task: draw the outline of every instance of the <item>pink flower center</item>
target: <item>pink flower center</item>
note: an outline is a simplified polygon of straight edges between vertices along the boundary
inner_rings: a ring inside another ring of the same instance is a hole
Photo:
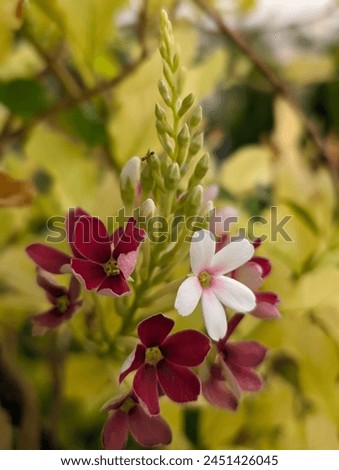
[[[156,365],[159,361],[163,359],[164,357],[158,347],[151,347],[146,350],[145,358],[145,362],[148,364],[152,365]]]
[[[56,307],[58,311],[62,314],[66,312],[70,305],[70,302],[67,295],[65,295],[57,298],[56,299]]]
[[[104,270],[108,277],[109,276],[115,276],[119,274],[120,272],[117,261],[116,261],[113,259],[104,265]]]
[[[206,271],[202,271],[198,276],[199,281],[202,287],[205,288],[209,287],[210,285],[212,276],[208,273]]]
[[[123,403],[120,407],[120,410],[125,413],[127,413],[132,409],[133,409],[136,403],[135,402],[131,397],[128,397]]]

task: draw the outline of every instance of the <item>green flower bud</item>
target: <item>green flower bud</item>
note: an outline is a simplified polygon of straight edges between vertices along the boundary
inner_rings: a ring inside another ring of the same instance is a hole
[[[122,199],[124,203],[128,206],[133,204],[135,199],[137,185],[140,179],[140,158],[135,156],[130,159],[123,167],[120,176],[120,190]]]
[[[174,83],[172,72],[170,68],[166,62],[163,62],[163,74],[168,84],[172,90],[175,88]]]
[[[154,184],[154,180],[152,176],[151,169],[149,165],[145,165],[141,173],[141,184],[142,190],[144,194],[148,194],[152,191]]]
[[[189,128],[191,131],[197,127],[201,123],[202,119],[202,109],[200,105],[194,112],[191,117],[189,121]]]
[[[200,185],[198,185],[193,187],[189,193],[184,207],[185,215],[188,216],[197,214],[199,210],[202,203],[203,197],[203,187]]]
[[[186,158],[190,140],[190,135],[188,127],[186,122],[180,131],[177,137],[178,147],[178,152],[177,157],[176,159],[180,166],[183,162],[184,162]]]
[[[190,109],[193,104],[195,99],[193,94],[191,93],[185,97],[178,112],[178,116],[181,117]]]
[[[214,206],[213,201],[209,200],[211,201],[207,201],[205,204],[204,203],[200,209],[199,214],[199,215],[203,217],[207,217],[210,213],[212,210],[213,212]]]
[[[154,216],[156,212],[156,206],[153,200],[154,199],[149,198],[145,200],[141,207],[141,216],[142,216],[148,219],[149,218]]]
[[[178,187],[180,180],[180,172],[179,165],[175,162],[168,167],[165,177],[165,187],[170,190],[176,190]]]
[[[160,81],[159,79],[158,86],[159,92],[166,105],[170,107],[171,105],[171,96],[170,91],[167,84],[166,83],[162,78]]]
[[[207,154],[205,154],[199,161],[195,169],[194,173],[194,177],[198,180],[200,181],[206,174],[209,168],[209,155]]]
[[[196,155],[202,147],[203,145],[203,133],[201,133],[197,135],[191,143],[189,147],[188,154],[189,157]]]

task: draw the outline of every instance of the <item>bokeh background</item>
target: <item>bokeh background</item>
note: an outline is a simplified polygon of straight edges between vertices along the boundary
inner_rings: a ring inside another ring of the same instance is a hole
[[[239,327],[239,338],[258,339],[271,349],[261,371],[266,383],[262,392],[244,397],[236,414],[201,403],[183,408],[164,400],[161,409],[174,430],[173,449],[339,449],[339,293],[338,169],[339,153],[339,10],[336,0],[222,0],[205,3],[214,6],[230,31],[245,37],[245,50],[228,34],[221,32],[196,2],[187,0],[132,1],[118,0],[0,0],[0,420],[0,449],[17,448],[100,449],[100,432],[106,416],[98,410],[114,394],[117,365],[110,356],[92,349],[85,327],[75,316],[71,331],[34,338],[28,317],[47,308],[42,291],[36,286],[34,267],[23,251],[29,243],[45,240],[47,218],[65,213],[69,207],[79,206],[101,217],[115,214],[122,204],[119,195],[118,174],[125,161],[133,155],[144,155],[148,148],[161,151],[155,128],[154,103],[159,100],[157,82],[161,75],[161,60],[157,51],[160,9],[165,8],[170,16],[186,73],[186,88],[203,107],[206,148],[214,161],[205,184],[220,184],[217,206],[235,206],[244,221],[253,216],[270,217],[269,206],[277,206],[279,217],[293,215],[286,228],[293,241],[270,241],[269,225],[264,227],[269,240],[260,248],[261,255],[270,257],[274,269],[264,288],[280,293],[282,319],[263,322],[250,318]],[[264,76],[263,68],[275,77]]]

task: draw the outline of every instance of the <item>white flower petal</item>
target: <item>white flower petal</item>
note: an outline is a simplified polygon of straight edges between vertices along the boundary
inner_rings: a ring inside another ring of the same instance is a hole
[[[203,290],[202,297],[202,310],[204,318],[205,324],[208,334],[212,339],[217,341],[225,336],[227,329],[227,322],[226,315],[224,309],[222,305],[213,292],[212,289],[208,288]]]
[[[178,290],[177,295],[175,302],[175,307],[180,315],[185,316],[191,314],[197,305],[201,296],[202,292],[202,288],[198,279],[196,276],[190,276],[181,284]]]
[[[222,276],[216,276],[212,278],[211,287],[214,293],[219,300],[221,302],[226,306],[232,308],[238,312],[243,313],[248,312],[254,309],[256,305],[256,299],[254,294],[248,287],[236,280],[228,277]]]
[[[211,265],[213,275],[219,275],[228,273],[239,267],[252,258],[254,251],[253,245],[246,239],[241,240],[232,242],[227,245],[214,255]]]
[[[207,269],[212,262],[215,251],[215,238],[211,231],[205,230],[199,230],[193,235],[192,240],[190,247],[190,255],[191,267],[194,274],[199,274],[203,271]]]

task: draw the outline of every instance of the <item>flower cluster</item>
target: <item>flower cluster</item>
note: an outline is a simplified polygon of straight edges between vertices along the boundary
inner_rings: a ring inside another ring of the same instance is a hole
[[[256,255],[261,241],[250,242],[246,239],[231,241],[229,231],[218,226],[207,231],[209,215],[218,189],[214,186],[204,192],[202,181],[209,168],[209,154],[198,155],[203,146],[203,135],[199,127],[202,121],[201,108],[193,109],[194,97],[190,94],[181,99],[182,77],[167,15],[161,16],[161,40],[160,51],[164,68],[164,79],[159,81],[159,91],[166,109],[156,103],[156,126],[162,150],[160,154],[150,151],[142,158],[134,156],[124,166],[120,179],[120,189],[126,212],[133,215],[126,223],[110,234],[102,221],[80,208],[69,211],[65,224],[69,254],[38,242],[29,246],[26,252],[37,265],[37,283],[45,292],[51,305],[47,311],[30,317],[38,334],[67,324],[81,307],[85,312],[91,300],[91,314],[100,318],[91,334],[89,351],[96,347],[100,355],[109,354],[120,364],[119,383],[123,391],[103,408],[110,414],[102,432],[102,444],[107,449],[122,449],[126,444],[129,432],[139,444],[145,446],[168,445],[172,438],[170,427],[160,415],[162,396],[182,405],[205,398],[205,404],[235,410],[243,392],[253,392],[262,388],[262,380],[254,369],[264,361],[267,348],[255,341],[229,341],[240,322],[248,314],[263,320],[280,316],[277,307],[279,299],[275,293],[260,290],[271,269],[270,260]],[[168,239],[155,241],[142,222],[154,216],[168,222],[180,218],[196,218],[204,215],[202,225],[191,230],[175,224],[170,227]],[[194,329],[179,330],[175,322],[177,314],[185,317],[193,313],[200,303],[207,333]],[[113,332],[108,331],[103,322],[102,309],[117,322]],[[68,288],[56,282],[54,275],[71,275]],[[234,208],[217,209],[224,219],[234,214]],[[178,260],[182,260],[185,279],[178,277]],[[190,271],[185,263],[190,254]],[[177,228],[177,238],[170,237]],[[191,236],[191,244],[187,243],[187,235]],[[83,298],[79,300],[81,287]]]

